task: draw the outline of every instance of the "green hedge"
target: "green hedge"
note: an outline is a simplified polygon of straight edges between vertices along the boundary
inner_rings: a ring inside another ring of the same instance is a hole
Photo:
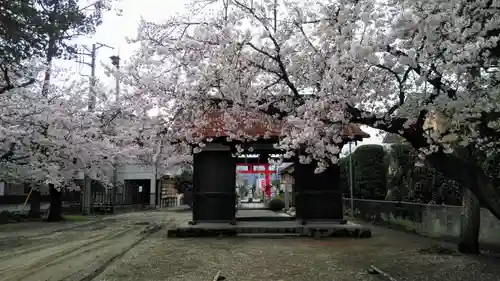
[[[386,179],[387,169],[387,155],[382,145],[364,145],[359,147],[350,155],[340,160],[341,182],[344,195],[349,196],[349,162],[352,156],[352,163],[354,183],[354,188],[353,193],[356,198],[371,199],[385,199],[387,190],[386,187],[387,177]]]
[[[393,144],[388,150],[391,161],[390,166],[393,174],[389,175],[390,182],[388,185],[389,190],[393,190],[392,194],[392,198],[386,198],[392,200],[401,200],[413,202],[426,203],[446,204],[453,205],[460,204],[460,200],[462,188],[455,182],[444,177],[444,175],[429,165],[420,166],[416,166],[417,157],[417,153],[410,145],[404,144]]]
[[[428,203],[460,204],[461,187],[457,183],[445,178],[443,175],[428,165],[421,167],[416,166],[417,155],[414,149],[410,145],[404,144],[393,144],[386,148],[380,145],[364,145],[359,147],[350,155],[341,159],[340,164],[342,189],[345,197],[350,197],[349,186],[349,161],[352,156],[354,187],[353,193],[356,198],[368,199],[404,201]],[[491,162],[497,162],[491,159]]]
[[[408,144],[393,144],[385,147],[378,145],[361,145],[350,155],[340,160],[340,178],[343,192],[346,197],[350,197],[349,184],[349,162],[352,156],[353,175],[354,181],[353,190],[355,198],[389,200],[454,205],[461,205],[462,187],[456,182],[449,179],[429,165],[416,166],[417,152]],[[490,176],[495,185],[500,187],[500,153],[489,153],[486,157],[480,151],[468,160],[473,161],[478,161],[488,176]],[[461,157],[466,157],[464,148],[457,148],[455,152]]]

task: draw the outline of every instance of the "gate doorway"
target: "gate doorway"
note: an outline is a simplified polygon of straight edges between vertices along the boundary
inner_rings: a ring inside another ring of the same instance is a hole
[[[126,196],[129,197],[132,204],[138,204],[146,206],[151,204],[150,203],[151,180],[147,179],[142,179],[138,180],[124,180]]]

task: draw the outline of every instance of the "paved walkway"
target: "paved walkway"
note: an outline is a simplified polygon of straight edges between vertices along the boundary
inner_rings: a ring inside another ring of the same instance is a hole
[[[261,202],[254,202],[250,203],[246,202],[243,202],[239,203],[239,208],[242,209],[261,209],[266,208],[266,207],[265,203]]]
[[[238,210],[237,215],[238,218],[251,217],[280,217],[281,215],[273,211],[267,210],[258,209],[256,210]]]

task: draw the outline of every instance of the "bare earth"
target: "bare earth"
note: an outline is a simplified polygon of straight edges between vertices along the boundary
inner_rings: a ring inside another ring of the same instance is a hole
[[[81,225],[67,225],[70,229],[61,231],[61,225],[33,228],[30,236],[26,226],[8,232],[5,225],[0,228],[0,281],[47,281],[87,281],[93,280],[108,281],[155,280],[168,281],[211,280],[219,269],[228,281],[273,280],[277,281],[332,280],[385,280],[379,275],[369,275],[367,270],[371,264],[385,271],[397,280],[481,281],[500,280],[500,260],[468,257],[457,254],[442,254],[422,253],[421,249],[436,245],[437,241],[387,229],[374,227],[373,237],[368,239],[332,239],[243,237],[223,238],[166,238],[166,228],[156,232],[144,230],[148,223],[156,225],[172,225],[172,219],[178,224],[190,219],[190,214],[160,211],[130,213],[114,216]],[[14,238],[23,234],[24,238]],[[453,245],[440,244],[449,247]]]
[[[151,220],[160,223],[167,223],[167,215],[156,212],[152,213],[134,213],[107,218],[85,223],[61,224],[47,224],[43,226],[38,223],[33,223],[33,230],[28,228],[29,224],[9,225],[3,225],[0,231],[0,280],[5,281],[20,280],[24,281],[63,280],[71,281],[92,280],[97,275],[111,262],[120,258],[123,253],[148,236],[148,231],[152,227],[148,224]],[[14,226],[11,231],[7,231],[9,226]]]

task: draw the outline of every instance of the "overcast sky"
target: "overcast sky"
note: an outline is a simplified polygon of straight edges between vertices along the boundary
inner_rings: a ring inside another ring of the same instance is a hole
[[[112,89],[114,86],[113,78],[107,77],[102,66],[104,64],[110,65],[110,56],[118,54],[125,61],[129,58],[134,51],[134,46],[126,44],[126,37],[135,37],[138,25],[141,17],[149,21],[161,22],[171,15],[183,12],[186,0],[121,0],[118,5],[123,11],[121,16],[116,15],[116,12],[111,11],[106,14],[102,25],[98,27],[96,34],[91,38],[80,38],[75,42],[80,45],[86,45],[90,47],[94,42],[102,43],[114,47],[114,49],[110,49],[105,47],[99,49],[97,56],[97,66],[96,73],[98,78]],[[57,65],[71,68],[76,72],[78,71],[83,74],[88,74],[90,70],[88,66],[78,66],[77,62],[62,61],[58,61]],[[381,143],[381,137],[377,136],[377,130],[363,127],[363,130],[370,134],[371,138],[364,140],[361,144],[366,144]],[[90,58],[85,58],[87,62]]]
[[[98,27],[95,35],[90,38],[79,38],[74,42],[79,45],[86,45],[90,50],[92,43],[102,43],[115,48],[112,49],[104,47],[99,49],[97,53],[97,63],[96,74],[99,79],[109,82],[112,88],[113,79],[106,76],[102,64],[110,65],[111,62],[109,57],[113,55],[119,54],[122,59],[126,61],[134,51],[134,46],[126,43],[126,37],[134,38],[137,32],[137,28],[141,17],[151,21],[161,21],[171,15],[183,11],[185,0],[120,0],[116,7],[123,10],[122,16],[118,16],[115,11],[111,11],[105,14],[103,24]],[[68,67],[83,74],[89,74],[90,70],[89,66],[84,66],[74,61],[57,61],[56,65]],[[80,59],[85,59],[85,61],[90,62],[90,58],[85,56],[80,56]]]

